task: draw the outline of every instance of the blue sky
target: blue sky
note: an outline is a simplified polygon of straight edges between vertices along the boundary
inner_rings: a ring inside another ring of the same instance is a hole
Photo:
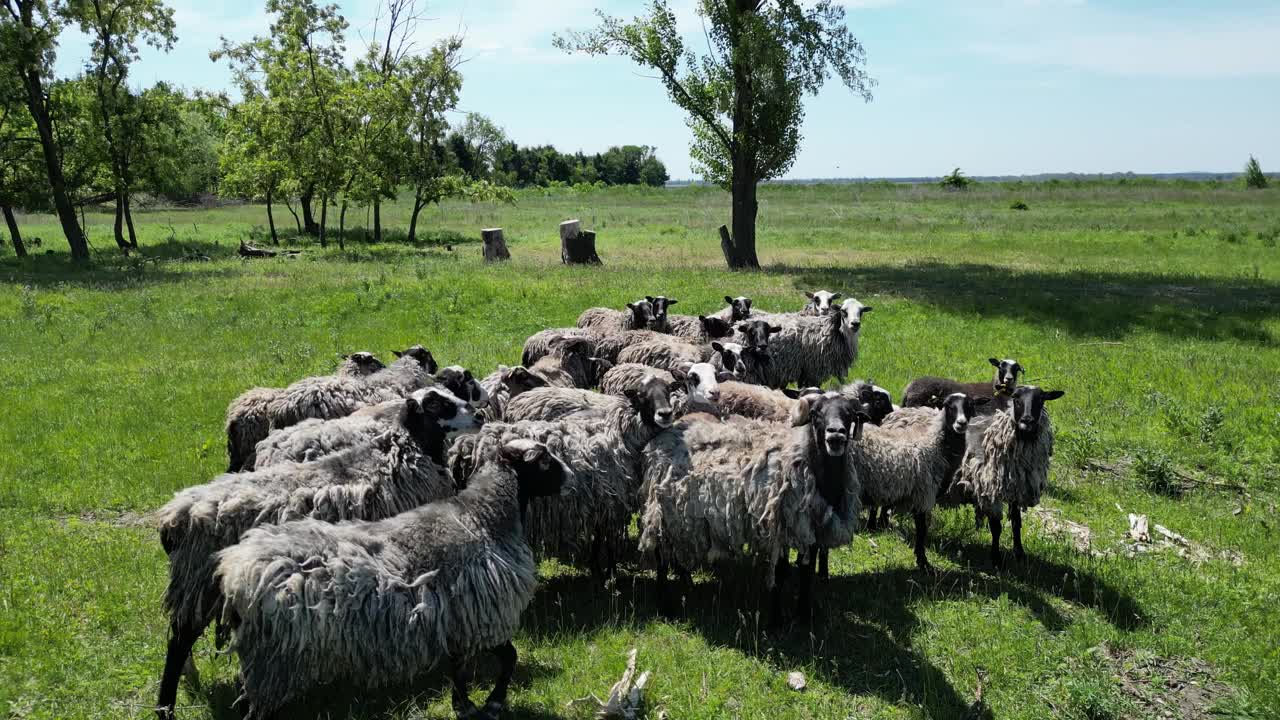
[[[868,50],[870,74],[880,82],[869,105],[834,83],[808,101],[802,148],[787,178],[939,175],[958,165],[973,175],[1067,172],[1238,170],[1252,152],[1269,172],[1280,166],[1280,2],[1090,2],[1086,0],[1010,0],[1006,2],[929,2],[906,0],[844,0],[850,26]],[[423,46],[448,33],[464,32],[467,57],[459,111],[489,114],[516,142],[592,152],[623,143],[654,145],[673,178],[691,178],[685,116],[668,101],[659,83],[624,59],[568,56],[550,47],[553,32],[591,26],[594,8],[631,17],[643,4],[613,0],[434,0],[418,35]],[[206,57],[222,35],[237,41],[266,32],[269,20],[258,0],[172,0],[180,43],[168,56],[148,48],[133,75],[135,85],[164,80],[188,87],[227,88],[229,72]],[[363,47],[377,4],[372,1],[340,3],[352,27],[347,43],[353,56]],[[81,36],[68,31],[59,50],[58,74],[77,73],[88,47]],[[693,39],[702,35],[693,0],[670,0]]]

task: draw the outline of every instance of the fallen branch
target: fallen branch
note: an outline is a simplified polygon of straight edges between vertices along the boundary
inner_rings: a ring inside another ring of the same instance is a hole
[[[294,250],[275,251],[256,247],[241,240],[238,252],[240,256],[248,258],[271,258],[281,254],[287,257],[294,257],[300,254],[302,251]]]

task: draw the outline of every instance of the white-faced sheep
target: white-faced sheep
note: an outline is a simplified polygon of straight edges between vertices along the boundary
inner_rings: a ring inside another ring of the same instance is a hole
[[[649,300],[644,299],[626,304],[626,310],[622,311],[599,307],[589,308],[581,313],[576,322],[576,327],[601,332],[645,329],[659,331],[665,330],[665,325],[655,318],[653,305]]]
[[[547,386],[545,379],[533,374],[526,368],[501,366],[494,372],[479,382],[488,395],[488,404],[479,411],[480,418],[487,422],[504,420],[506,408],[510,400],[529,390]]]
[[[477,436],[460,439],[450,452],[450,466],[456,482],[464,483],[471,470],[492,449],[518,437],[545,443],[574,473],[575,481],[565,497],[540,499],[530,505],[527,526],[531,543],[537,552],[589,567],[598,577],[609,570],[627,547],[626,537],[632,516],[637,508],[639,481],[637,461],[641,450],[658,431],[671,425],[674,416],[667,384],[652,377],[637,390],[630,391],[627,398],[612,398],[606,411],[582,412],[554,421],[534,421],[488,424]],[[521,396],[521,400],[542,390],[534,390]]]
[[[941,490],[948,486],[965,450],[967,429],[976,406],[988,401],[976,401],[959,392],[945,398],[941,411],[930,408],[906,408],[888,417],[881,426],[869,425],[853,456],[862,485],[863,501],[873,508],[882,507],[913,514],[915,523],[915,555],[918,568],[926,571],[930,569],[925,550],[929,517]],[[823,567],[818,572],[825,575]]]
[[[819,547],[836,547],[850,542],[858,524],[859,478],[850,458],[850,443],[857,440],[866,417],[856,402],[833,393],[802,398],[789,426],[764,422],[721,423],[695,416],[658,435],[645,449],[642,458],[644,503],[640,549],[658,564],[659,597],[669,597],[664,590],[668,568],[673,565],[687,570],[739,556],[744,548],[766,565],[766,585],[774,586],[773,621],[781,621],[780,601],[789,548],[797,548],[801,556],[800,604],[802,617],[808,618],[813,559]]]
[[[385,432],[367,444],[355,446],[309,463],[282,463],[251,472],[223,474],[209,483],[184,489],[155,513],[162,545],[169,559],[169,581],[164,603],[171,621],[171,633],[158,704],[162,713],[172,714],[179,676],[193,644],[217,613],[221,598],[213,581],[214,553],[237,542],[243,532],[255,526],[305,518],[329,521],[384,518],[453,493],[453,482],[432,456],[440,454],[446,435],[462,430],[474,430],[478,425],[470,406],[441,388],[427,388],[408,397],[396,431]]]
[[[714,316],[728,321],[734,323],[748,319],[752,313],[752,298],[745,296],[731,297],[726,295],[724,297],[727,307],[715,313]]]
[[[903,407],[925,406],[940,407],[942,399],[953,393],[960,392],[974,398],[1007,399],[1017,386],[1018,377],[1023,372],[1023,368],[1016,360],[989,358],[989,363],[996,368],[991,382],[962,382],[941,377],[927,376],[912,380],[903,391]]]
[[[793,383],[802,386],[818,386],[834,375],[843,383],[848,370],[857,359],[862,316],[873,309],[849,298],[835,311],[827,315],[814,317],[794,316],[770,316],[770,321],[777,320],[782,330],[770,334],[768,340],[768,362],[763,371],[765,384],[779,389]]]
[[[1037,505],[1048,481],[1050,462],[1053,451],[1053,429],[1043,403],[1063,397],[1064,391],[1045,391],[1035,386],[1020,386],[1015,389],[1008,408],[976,420],[970,426],[965,454],[955,475],[955,479],[943,498],[945,504],[973,504],[979,516],[988,518],[992,540],[991,559],[994,566],[1003,564],[999,548],[1004,504],[1008,504],[1013,534],[1013,549],[1016,560],[1025,559],[1021,538],[1021,509]]]
[[[317,687],[340,680],[369,688],[408,683],[448,658],[453,672],[452,706],[458,717],[496,719],[503,713],[517,654],[511,640],[537,585],[537,566],[521,526],[525,507],[532,499],[556,494],[571,480],[569,471],[544,445],[519,438],[503,445],[472,476],[466,489],[452,496],[380,521],[331,524],[307,520],[251,530],[240,543],[219,553],[217,577],[225,601],[225,622],[233,631],[232,649],[239,655],[244,698],[252,717],[268,716]],[[482,652],[492,652],[501,662],[497,680],[480,711],[469,698],[465,669],[468,659]]]
[[[805,292],[808,301],[800,312],[801,315],[810,316],[826,315],[832,312],[834,307],[833,303],[842,297],[842,293],[822,290],[811,292]]]
[[[271,431],[269,407],[286,393],[286,388],[271,388],[257,387],[249,390],[239,396],[229,405],[226,416],[227,447],[229,459],[229,471],[239,471],[250,461],[254,445]],[[369,352],[358,352],[345,356],[333,377],[363,377],[384,369],[385,365]],[[429,372],[434,372],[434,364]]]

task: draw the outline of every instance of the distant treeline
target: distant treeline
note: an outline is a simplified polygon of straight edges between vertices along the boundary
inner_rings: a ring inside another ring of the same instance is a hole
[[[654,147],[639,145],[614,146],[600,154],[564,153],[549,145],[523,147],[507,138],[503,130],[486,117],[473,114],[460,126],[449,133],[445,143],[446,163],[468,177],[510,187],[546,187],[554,183],[663,186],[669,178],[664,164],[656,157]]]

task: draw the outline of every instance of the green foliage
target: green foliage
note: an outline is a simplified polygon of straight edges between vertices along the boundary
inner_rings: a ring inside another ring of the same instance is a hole
[[[1010,209],[1014,210],[1023,211],[1029,210],[1029,207],[1025,201],[1018,199],[1013,202],[1010,206]],[[963,178],[963,179],[967,181],[967,178]]]
[[[482,177],[475,172],[490,166],[489,174],[500,182],[516,187],[551,186],[555,183],[568,184],[641,185],[661,187],[666,183],[668,176],[664,165],[657,159],[654,148],[647,146],[613,146],[603,153],[589,155],[579,152],[572,154],[561,153],[551,146],[521,147],[514,142],[506,141],[497,146],[491,166],[480,163],[476,170],[467,173],[463,158],[482,156],[475,146],[465,141],[460,132],[450,134],[449,148],[460,148],[455,153],[460,169],[473,177]]]
[[[1263,172],[1257,159],[1251,155],[1244,169],[1243,180],[1246,187],[1254,189],[1265,189],[1268,184],[1268,179]]]
[[[943,177],[939,182],[939,186],[945,189],[958,191],[967,189],[972,185],[973,181],[969,178],[965,176],[958,166],[949,174]],[[1018,210],[1023,208],[1014,208]]]
[[[1176,466],[1170,455],[1156,449],[1140,449],[1134,454],[1132,470],[1140,484],[1146,491],[1170,497],[1180,497],[1185,490],[1178,478]]]

